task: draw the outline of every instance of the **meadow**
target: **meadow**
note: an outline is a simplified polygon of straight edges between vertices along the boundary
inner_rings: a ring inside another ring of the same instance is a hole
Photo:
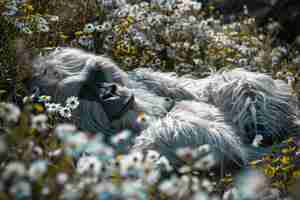
[[[130,70],[141,67],[175,73],[181,76],[202,78],[225,69],[242,68],[271,75],[275,79],[281,79],[288,83],[293,90],[296,98],[300,96],[300,65],[299,42],[287,43],[278,39],[279,24],[271,20],[264,26],[258,26],[255,18],[250,17],[245,6],[243,14],[229,21],[208,1],[174,0],[152,0],[148,1],[130,0],[75,0],[71,1],[51,0],[1,0],[0,5],[0,173],[0,200],[15,199],[21,200],[30,199],[102,200],[137,199],[189,199],[212,200],[297,199],[300,173],[300,139],[297,133],[293,133],[273,149],[271,154],[250,162],[244,169],[232,170],[232,173],[220,174],[200,168],[196,169],[188,164],[178,169],[173,167],[165,157],[154,151],[150,151],[146,154],[136,153],[121,156],[116,149],[130,139],[131,133],[125,130],[110,138],[114,146],[106,144],[101,136],[92,136],[78,130],[73,124],[72,113],[79,106],[77,97],[70,97],[64,102],[52,102],[51,96],[32,96],[27,86],[32,74],[31,67],[33,59],[46,54],[60,47],[69,47],[80,48],[96,54],[106,54],[125,70]],[[186,149],[177,152],[184,160],[198,152],[206,151],[206,146],[195,149]],[[252,144],[259,147],[261,141],[257,138]]]

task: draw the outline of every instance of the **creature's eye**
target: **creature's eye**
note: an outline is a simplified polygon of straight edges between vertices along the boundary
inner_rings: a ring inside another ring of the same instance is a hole
[[[165,98],[166,101],[169,102],[173,99],[170,98]]]
[[[56,71],[54,71],[53,75],[57,78],[59,78],[59,73]]]

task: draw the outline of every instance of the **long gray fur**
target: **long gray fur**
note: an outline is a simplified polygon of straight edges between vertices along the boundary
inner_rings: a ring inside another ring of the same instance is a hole
[[[77,49],[67,48],[62,48],[38,59],[33,64],[34,78],[32,82],[32,87],[37,86],[41,88],[58,101],[62,101],[69,96],[78,96],[84,84],[92,85],[99,81],[112,82],[118,84],[121,92],[130,92],[134,94],[135,101],[131,109],[117,120],[110,121],[107,117],[101,104],[96,101],[80,98],[80,107],[75,117],[79,117],[78,126],[84,130],[109,136],[115,134],[122,129],[130,129],[139,134],[136,138],[133,148],[143,150],[154,149],[167,156],[172,161],[176,162],[175,150],[181,147],[195,147],[205,144],[210,144],[217,158],[237,163],[242,165],[253,156],[248,147],[254,138],[258,134],[272,141],[286,137],[297,125],[297,103],[290,88],[284,81],[274,80],[269,76],[261,73],[249,72],[241,68],[228,71],[222,71],[203,79],[198,79],[179,77],[173,73],[165,73],[149,69],[141,68],[125,73],[113,61],[106,57],[92,54]],[[146,123],[137,125],[139,116],[142,111],[146,116]],[[94,75],[99,73],[105,75],[101,78]]]

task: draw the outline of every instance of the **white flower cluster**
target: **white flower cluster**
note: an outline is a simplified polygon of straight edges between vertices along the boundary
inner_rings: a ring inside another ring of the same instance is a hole
[[[34,188],[36,183],[43,183],[40,194],[46,198],[56,187],[60,189],[59,198],[66,199],[76,199],[83,196],[87,190],[101,199],[149,199],[149,189],[156,188],[155,193],[151,198],[155,198],[162,195],[169,199],[199,199],[228,200],[251,199],[280,199],[281,192],[274,188],[269,188],[267,179],[263,174],[256,172],[249,172],[238,177],[237,181],[233,186],[226,189],[223,197],[217,195],[217,185],[219,184],[211,179],[211,175],[207,177],[200,177],[199,171],[205,171],[210,169],[215,162],[213,156],[211,147],[208,145],[203,145],[197,148],[181,148],[176,151],[176,155],[189,164],[176,169],[176,173],[174,173],[174,168],[169,162],[167,158],[161,155],[157,151],[151,150],[144,152],[134,152],[118,155],[116,151],[110,146],[106,144],[101,136],[92,136],[77,130],[75,126],[70,124],[60,124],[56,127],[54,132],[61,142],[62,146],[51,151],[47,152],[33,142],[29,143],[29,147],[36,156],[33,161],[25,164],[19,161],[9,162],[5,164],[3,169],[0,173],[0,193],[4,187],[11,196],[17,199],[27,199],[32,197]],[[54,188],[46,184],[56,167],[53,162],[61,159],[66,155],[76,158],[76,164],[72,163],[65,163],[75,167],[71,177],[69,172],[65,171],[58,171],[54,175]],[[130,132],[121,132],[112,139],[111,143],[120,144],[130,136]],[[37,122],[48,119],[43,115],[37,115],[35,120],[32,119],[36,127],[44,127]],[[191,162],[192,158],[196,160]]]
[[[19,6],[27,2],[29,0],[8,0],[10,1],[6,1],[6,3],[4,7],[5,7],[6,11],[5,11],[1,14],[4,16],[12,16],[16,15],[19,9]]]
[[[58,16],[51,15],[31,14],[26,13],[28,9],[33,9],[31,5],[30,4],[31,2],[27,0],[6,0],[4,4],[4,12],[1,13],[1,15],[6,17],[7,20],[12,21],[15,25],[15,26],[21,33],[25,33],[26,34],[31,35],[36,32],[41,33],[46,33],[50,32],[50,24],[59,20]],[[21,17],[19,16],[24,16],[22,15],[29,15],[26,17]]]
[[[76,109],[79,105],[79,102],[78,97],[73,96],[66,98],[66,105],[64,107],[60,104],[54,103],[49,103],[49,102],[45,104],[46,108],[48,113],[59,113],[60,116],[64,118],[71,118],[72,114],[72,111]]]

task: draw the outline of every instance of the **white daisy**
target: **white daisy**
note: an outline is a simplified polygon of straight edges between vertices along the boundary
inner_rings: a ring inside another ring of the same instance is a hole
[[[50,29],[48,25],[46,24],[38,24],[37,29],[41,32],[49,32]]]
[[[37,19],[39,24],[48,24],[47,20],[46,19],[42,17],[38,17],[38,19]]]
[[[95,28],[95,29],[97,32],[101,32],[105,30],[104,29],[102,25],[97,25]]]
[[[104,22],[102,25],[104,31],[107,31],[111,29],[112,27],[111,23],[109,22]]]
[[[94,43],[94,41],[92,37],[86,36],[82,36],[78,39],[78,43],[83,46],[88,47],[92,47]]]
[[[2,13],[3,16],[12,16],[16,15],[16,14],[18,11],[18,9],[11,9],[9,10],[8,10]]]
[[[70,118],[72,116],[71,111],[72,110],[68,107],[62,107],[59,111],[60,116],[66,118]]]
[[[86,24],[83,31],[87,33],[91,33],[95,31],[95,26],[91,23],[87,23],[89,24]]]
[[[143,166],[143,157],[144,157],[142,152],[132,152],[132,153],[127,155],[122,159],[120,161],[120,171],[122,176],[126,176],[132,173],[133,172],[138,173],[142,172]]]
[[[103,167],[103,164],[97,157],[93,156],[85,156],[80,158],[77,163],[77,167],[76,171],[80,174],[87,174],[85,173],[96,175],[100,175],[102,171]]]
[[[157,151],[153,150],[148,150],[147,153],[145,160],[145,162],[149,164],[153,164],[159,160],[160,155]]]
[[[61,106],[60,104],[52,103],[46,103],[45,106],[48,113],[54,113],[60,110]]]
[[[66,107],[70,108],[72,110],[76,109],[79,105],[79,102],[78,97],[72,96],[68,98],[67,97],[66,103]]]
[[[211,153],[209,153],[209,154],[203,157],[197,161],[195,162],[193,167],[200,170],[204,170],[205,171],[210,169],[216,164],[216,160],[213,154]]]

